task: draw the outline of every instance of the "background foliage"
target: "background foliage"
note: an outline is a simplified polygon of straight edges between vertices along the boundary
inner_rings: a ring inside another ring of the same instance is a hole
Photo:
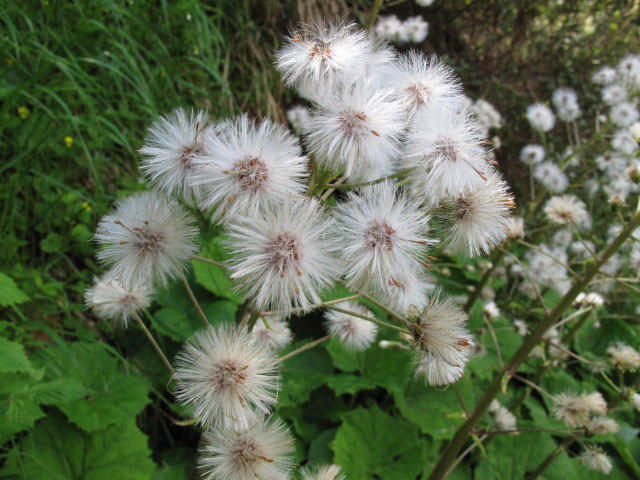
[[[100,479],[194,479],[193,460],[200,436],[194,428],[176,425],[183,413],[168,391],[168,376],[139,329],[118,330],[86,313],[81,296],[97,271],[91,239],[98,218],[108,210],[114,199],[143,188],[135,166],[146,126],[159,114],[179,105],[205,107],[217,118],[244,111],[284,122],[287,106],[296,102],[292,92],[285,90],[272,66],[272,55],[288,25],[318,15],[349,15],[364,23],[371,6],[369,1],[297,1],[205,0],[7,1],[1,2],[0,77],[0,147],[3,187],[0,191],[0,446],[1,478]],[[427,10],[410,1],[386,2],[380,14],[395,13],[402,18],[420,12],[431,25],[423,50],[445,56],[458,71],[470,96],[488,98],[509,120],[497,158],[517,193],[527,192],[526,174],[514,161],[521,146],[533,139],[522,114],[532,98],[545,100],[561,84],[574,88],[588,105],[587,77],[600,61],[613,62],[639,45],[638,2],[621,0],[538,1],[534,2],[439,0]],[[374,348],[354,355],[332,342],[286,361],[278,411],[297,435],[297,462],[335,461],[343,466],[349,478],[421,478],[435,462],[439,447],[464,419],[453,389],[427,389],[415,379],[405,351]],[[469,461],[460,465],[449,478],[519,479],[556,448],[550,433],[539,432],[516,437],[498,436]],[[178,284],[159,294],[147,320],[170,357],[201,322],[183,290]],[[240,302],[223,270],[200,262],[191,271],[197,294],[211,322],[234,321]],[[633,412],[624,412],[620,434],[604,439],[617,462],[612,478],[640,478],[640,442]],[[488,354],[474,359],[458,387],[465,405],[472,406],[499,362],[488,338],[478,338],[488,345]],[[614,339],[638,339],[638,325],[615,319],[598,337],[580,334],[574,344],[580,355],[601,354]],[[531,395],[517,413],[522,425],[562,427],[548,417],[544,399]],[[544,379],[550,391],[557,385],[606,391],[609,387],[594,376],[574,376],[555,370]],[[547,471],[548,478],[597,478],[564,453]],[[292,322],[297,345],[323,334],[319,313]],[[503,355],[508,356],[522,341],[504,317],[494,323]],[[202,256],[221,259],[216,230],[200,217]],[[458,269],[449,281],[478,281],[478,272]],[[471,314],[471,330],[481,327],[481,304]],[[515,304],[512,310],[526,312],[530,306]],[[326,298],[339,298],[345,291],[333,291]],[[535,360],[525,367],[535,372]],[[386,315],[372,307],[380,319]]]

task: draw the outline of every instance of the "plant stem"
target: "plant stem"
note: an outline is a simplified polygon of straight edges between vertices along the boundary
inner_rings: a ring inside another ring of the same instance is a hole
[[[160,347],[142,320],[137,313],[133,313],[132,317],[138,324],[162,360],[164,364],[171,374],[172,376],[175,372],[173,368]]]
[[[204,257],[196,255],[192,255],[191,258],[202,262],[207,263],[224,268],[228,267],[227,266],[224,262],[221,262],[217,261]]]
[[[490,404],[500,391],[502,387],[526,359],[548,329],[559,320],[567,308],[569,308],[579,293],[585,289],[604,263],[618,250],[640,224],[640,201],[636,212],[624,228],[581,279],[576,279],[572,287],[549,313],[544,318],[537,327],[524,341],[520,347],[507,363],[505,371],[499,372],[478,402],[470,418],[460,426],[449,443],[430,475],[428,480],[441,480],[455,459],[472,430],[478,423],[484,415]]]
[[[405,325],[409,325],[410,324],[407,319],[402,316],[385,305],[383,304],[373,297],[363,292],[358,292],[361,296],[375,305],[384,311],[393,318],[401,323]]]
[[[203,321],[205,326],[205,327],[209,327],[209,323],[207,318],[199,304],[188,282],[183,272],[181,276],[182,281],[189,296],[197,312]]]
[[[290,358],[296,355],[314,347],[330,339],[335,335],[330,334],[308,343],[280,357],[279,362],[281,363]]]
[[[365,182],[352,184],[345,184],[337,181],[332,184],[327,184],[323,186],[326,188],[340,189],[347,188],[353,188],[365,186],[373,185],[381,183],[386,180],[397,178],[413,171],[415,167],[407,169],[373,180]]]
[[[492,274],[494,272],[503,256],[505,255],[505,249],[499,249],[494,252],[490,259],[491,267],[485,271],[474,291],[469,297],[466,302],[464,306],[464,311],[468,313],[473,307],[475,303],[481,294],[482,290],[486,285]]]
[[[566,438],[563,442],[544,459],[541,463],[527,478],[527,480],[533,480],[539,477],[554,460],[567,448],[576,441],[577,437],[575,436],[571,436]]]
[[[375,318],[366,316],[359,313],[347,310],[342,309],[331,305],[327,305],[326,308],[336,311],[367,320],[380,326],[390,328],[405,334],[411,334],[407,329],[379,320]]]
[[[291,310],[291,313],[295,313],[299,312],[308,311],[319,308],[323,308],[333,304],[339,303],[343,302],[357,299],[361,297],[361,295],[357,294],[329,301],[311,305],[307,308],[298,307]],[[260,312],[262,316],[277,315],[280,313],[277,311],[268,311],[264,312]]]
[[[373,5],[365,26],[366,30],[370,30],[374,23],[384,0],[374,0],[374,4]]]

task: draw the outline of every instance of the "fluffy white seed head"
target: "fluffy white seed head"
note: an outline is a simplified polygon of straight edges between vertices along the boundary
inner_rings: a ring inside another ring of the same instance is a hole
[[[413,336],[413,348],[418,353],[419,363],[417,372],[425,376],[428,383],[432,385],[444,385],[458,380],[464,374],[464,367],[473,354],[474,348],[473,338],[466,328],[465,323],[468,317],[452,298],[445,298],[435,293],[429,303],[423,310],[418,317],[414,319],[415,323],[410,326]]]
[[[410,310],[421,310],[428,303],[428,296],[435,288],[436,284],[434,278],[423,274],[422,269],[414,271],[396,271],[386,282],[374,284],[373,291],[385,304],[398,311],[403,312]]]
[[[397,41],[400,33],[403,27],[403,22],[395,15],[389,15],[387,16],[379,16],[374,31],[376,36],[380,39],[393,42]]]
[[[342,172],[350,182],[360,182],[376,179],[391,172],[394,161],[399,154],[399,143],[406,124],[402,104],[393,95],[390,89],[375,89],[371,82],[357,82],[326,95],[320,100],[309,121],[305,141],[309,150],[323,167],[333,172]]]
[[[320,21],[311,25],[302,25],[290,34],[284,46],[276,54],[276,67],[287,85],[297,88],[301,95],[313,99],[319,99],[330,90],[344,82],[358,77],[364,69],[367,55],[371,50],[371,42],[364,30],[359,30],[355,24],[334,23],[327,21]]]
[[[588,403],[583,396],[571,393],[561,393],[553,397],[554,403],[554,413],[555,417],[569,427],[581,427],[588,421],[590,410]]]
[[[109,275],[127,288],[155,283],[165,286],[169,279],[179,275],[190,257],[196,250],[194,239],[199,230],[193,226],[193,219],[177,202],[153,191],[135,194],[117,202],[114,211],[102,218],[98,225],[95,237],[100,246],[97,258],[111,268]]]
[[[527,108],[526,115],[530,125],[535,131],[546,132],[552,130],[555,125],[555,116],[549,107],[542,103],[536,103],[531,105]]]
[[[303,156],[297,139],[285,129],[267,120],[258,124],[243,115],[237,118],[226,121],[219,126],[218,134],[212,142],[215,153],[197,161],[198,168],[194,174],[193,183],[202,191],[199,206],[203,209],[212,211],[214,220],[224,219],[228,220],[239,214],[253,216],[264,209],[277,207],[290,197],[303,194],[306,187],[304,183],[307,176],[307,159]]]
[[[611,146],[617,151],[625,154],[630,155],[638,148],[638,144],[632,135],[629,129],[622,129],[615,132],[611,141]]]
[[[140,169],[146,174],[153,186],[163,191],[168,195],[178,195],[190,201],[198,198],[197,191],[193,191],[191,181],[193,175],[198,168],[195,161],[213,152],[215,147],[211,143],[211,139],[215,138],[215,128],[209,121],[208,114],[204,111],[188,111],[179,107],[166,116],[160,118],[149,127],[147,137],[143,146],[139,151],[144,157],[140,163]]]
[[[487,319],[491,321],[496,320],[500,315],[500,311],[495,301],[489,301],[484,305],[483,310],[483,316]]]
[[[410,42],[415,43],[422,43],[426,38],[428,34],[428,22],[426,22],[420,14],[416,16],[408,17],[403,23],[397,35],[397,40],[401,43],[406,43]]]
[[[507,237],[511,239],[520,239],[524,238],[525,234],[524,225],[524,219],[521,217],[511,217],[508,222],[508,226],[506,232]]]
[[[273,419],[256,422],[246,428],[241,428],[237,426],[227,429],[219,427],[215,429],[204,433],[198,466],[204,480],[254,480],[258,479],[281,480],[287,480],[291,478],[294,463],[291,455],[295,449],[293,440],[286,425],[279,419]]]
[[[608,417],[604,416],[595,416],[590,419],[585,425],[586,429],[590,434],[597,435],[601,435],[617,433],[619,430],[619,425],[612,419]]]
[[[617,66],[617,76],[629,91],[640,89],[640,55],[634,54],[628,54],[620,60]]]
[[[637,370],[640,366],[640,353],[632,347],[620,342],[615,343],[606,350],[610,357],[610,360],[615,366],[621,370]]]
[[[268,317],[258,319],[251,332],[252,336],[256,337],[258,341],[267,345],[273,350],[280,350],[291,342],[292,338],[292,333],[286,321],[279,317],[275,316],[266,316]]]
[[[488,128],[493,128],[498,129],[502,127],[502,116],[491,103],[484,99],[479,99],[474,102],[472,109],[481,124],[485,125]],[[499,146],[495,146],[495,148],[499,148]]]
[[[618,83],[614,83],[604,88],[601,93],[602,99],[606,104],[610,106],[614,106],[619,104],[623,102],[627,99],[627,89],[622,85]]]
[[[327,310],[324,315],[326,328],[329,334],[337,336],[347,349],[355,351],[360,351],[369,347],[376,339],[378,328],[376,324],[361,318],[346,313],[333,310]],[[356,302],[342,302],[335,305],[335,307],[345,310],[351,311],[365,316],[374,318],[373,313],[367,308]]]
[[[90,307],[97,316],[103,319],[111,320],[126,327],[128,321],[132,315],[138,311],[148,307],[151,302],[151,296],[152,292],[150,287],[146,285],[142,285],[126,288],[117,280],[107,274],[101,278],[94,279],[94,285],[85,291],[85,303],[87,307]]]
[[[565,173],[561,170],[559,166],[550,161],[545,161],[535,167],[534,172],[534,177],[552,193],[562,193],[568,188],[569,180]]]
[[[325,214],[316,200],[308,199],[290,199],[278,208],[268,209],[259,217],[239,216],[228,224],[226,245],[232,255],[228,265],[231,276],[246,299],[250,299],[258,311],[276,311],[284,318],[295,308],[307,309],[311,304],[320,302],[319,291],[334,282],[336,268],[327,237],[328,232],[333,229],[333,223]]]
[[[313,467],[306,467],[301,470],[302,480],[346,480],[346,477],[342,471],[340,466],[334,464],[330,465],[324,465]]]
[[[416,198],[421,202],[429,206],[437,206],[442,197],[458,195],[463,189],[472,187],[482,183],[489,169],[487,153],[483,145],[485,141],[484,130],[481,125],[466,112],[454,113],[446,109],[432,108],[416,113],[414,125],[408,136],[404,153],[402,168],[414,168],[409,174],[409,187]]]
[[[598,85],[603,85],[603,86],[607,85],[611,83],[615,80],[616,76],[616,72],[614,68],[607,66],[602,67],[593,74],[591,78],[593,82]]]
[[[244,329],[231,325],[223,324],[216,327],[210,326],[206,329],[198,332],[184,344],[182,351],[177,356],[175,362],[176,398],[183,404],[192,409],[194,418],[205,427],[221,426],[225,429],[243,429],[248,427],[270,411],[270,407],[276,402],[276,391],[279,379],[277,359],[267,344],[258,341]]]
[[[310,115],[310,111],[308,108],[301,105],[295,105],[287,111],[287,118],[294,132],[298,135],[302,133],[307,130],[307,126]]]
[[[561,225],[581,225],[587,218],[587,212],[585,203],[574,195],[564,195],[560,196],[552,196],[547,202],[544,208],[545,213],[551,222]]]
[[[528,145],[523,148],[520,153],[520,160],[525,164],[530,166],[539,164],[544,160],[545,156],[545,152],[544,148],[540,145],[536,144],[531,144],[533,145]]]
[[[583,393],[582,397],[590,413],[594,413],[600,415],[605,415],[607,412],[607,404],[604,398],[600,392],[593,392],[591,393]]]
[[[420,271],[426,247],[435,242],[427,237],[429,217],[422,212],[414,202],[398,191],[392,182],[383,182],[376,185],[364,187],[348,195],[347,199],[335,208],[336,227],[333,239],[336,252],[341,261],[342,273],[346,279],[349,287],[358,290],[367,290],[372,286],[382,286],[392,281],[397,272]]]
[[[511,211],[515,206],[507,185],[498,173],[487,173],[486,180],[479,184],[465,189],[457,196],[442,202],[442,213],[443,224],[447,234],[445,243],[452,251],[474,257],[481,253],[486,253],[505,239],[510,225]]]
[[[580,113],[580,109],[576,92],[569,88],[559,88],[554,91],[552,97],[552,102],[556,110],[559,120],[566,122],[570,122],[576,119]]]
[[[426,56],[421,52],[410,50],[409,52],[400,56],[393,68],[386,72],[384,82],[392,89],[394,94],[403,104],[406,112],[411,116],[417,111],[433,107],[461,110],[464,97],[462,93],[462,87],[459,80],[451,68],[434,56]]]
[[[609,474],[613,467],[609,458],[601,449],[588,447],[583,451],[579,457],[579,461],[588,468],[605,474]]]
[[[517,421],[515,415],[503,406],[500,406],[495,413],[496,427],[500,430],[512,430],[516,429]]]
[[[634,103],[628,102],[623,102],[612,107],[610,115],[611,121],[619,127],[629,127],[637,121],[640,117],[640,115]]]

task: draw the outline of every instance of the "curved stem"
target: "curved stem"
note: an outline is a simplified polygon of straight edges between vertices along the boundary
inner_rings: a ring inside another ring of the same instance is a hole
[[[228,267],[227,266],[224,262],[221,262],[217,261],[204,257],[196,255],[192,255],[191,258],[202,262],[217,266],[224,268]]]
[[[181,278],[187,292],[198,314],[204,322],[205,327],[209,327],[209,323],[207,318],[199,304],[188,282],[184,273],[181,273]]]
[[[339,308],[332,305],[327,305],[326,308],[343,313],[366,320],[376,324],[380,326],[390,328],[405,334],[411,334],[407,329],[379,320],[375,318],[366,316],[359,313]]]
[[[330,334],[308,343],[286,354],[279,358],[279,362],[281,363],[290,358],[296,355],[312,348],[330,339],[335,335]]]
[[[494,272],[503,256],[505,255],[506,249],[500,249],[495,251],[490,259],[491,267],[485,271],[474,291],[469,297],[466,302],[464,306],[464,311],[468,313],[473,307],[475,303],[481,294],[482,291],[488,282],[493,272]]]
[[[567,448],[577,440],[577,436],[572,436],[566,438],[556,449],[551,452],[531,474],[527,476],[527,480],[533,480],[539,477],[554,460]]]
[[[143,331],[147,338],[162,360],[164,364],[171,374],[172,376],[175,372],[173,368],[160,347],[142,320],[137,313],[133,313],[132,317],[137,323]]]
[[[575,281],[572,287],[548,314],[544,318],[533,332],[528,336],[520,347],[507,363],[505,371],[499,372],[478,402],[470,418],[460,426],[449,443],[430,475],[428,480],[441,480],[455,459],[465,442],[468,436],[484,415],[493,400],[517,370],[521,363],[525,361],[533,349],[539,342],[544,334],[563,314],[571,305],[579,293],[583,291],[598,272],[603,264],[618,250],[640,224],[640,201],[638,207],[631,219],[619,234],[581,279]]]

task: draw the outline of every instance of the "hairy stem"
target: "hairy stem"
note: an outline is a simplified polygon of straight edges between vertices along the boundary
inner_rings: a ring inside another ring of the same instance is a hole
[[[182,281],[189,296],[198,314],[201,318],[205,326],[205,327],[209,327],[209,323],[207,318],[199,304],[188,282],[183,272],[181,276]]]
[[[336,307],[332,305],[327,305],[326,308],[343,313],[369,321],[383,327],[390,328],[405,334],[411,334],[407,329],[379,320],[375,318],[360,314],[360,313],[347,310]]]
[[[567,448],[576,441],[577,437],[575,436],[568,437],[540,463],[540,465],[527,477],[527,480],[533,480],[539,477],[554,460]]]

